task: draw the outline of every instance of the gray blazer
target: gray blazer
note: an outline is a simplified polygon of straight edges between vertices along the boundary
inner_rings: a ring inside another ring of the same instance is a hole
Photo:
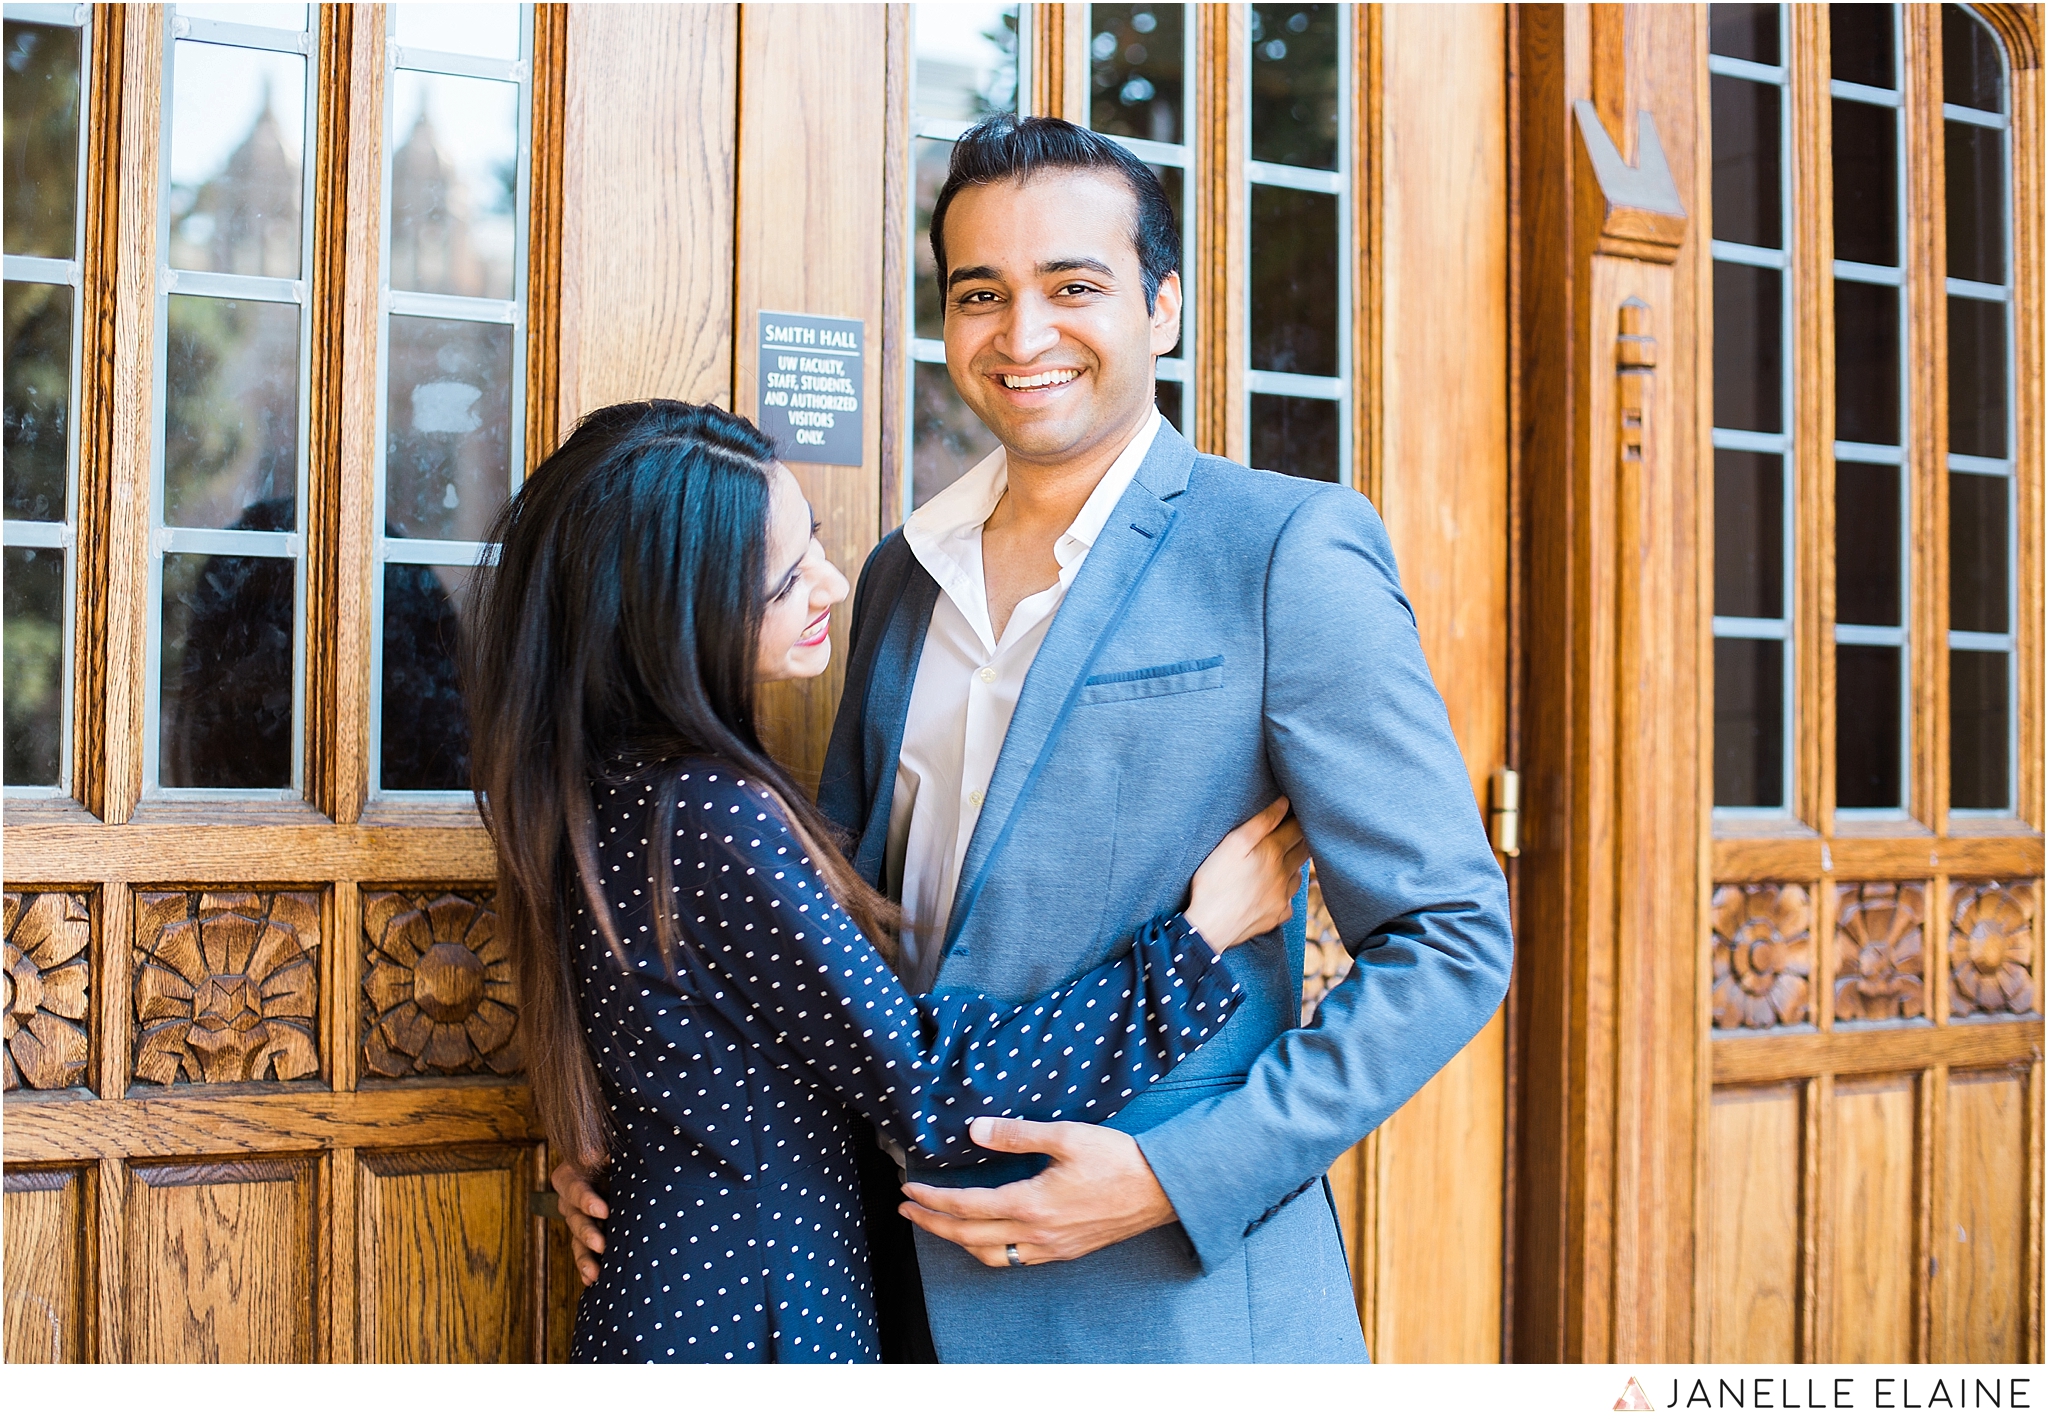
[[[1277,931],[1242,948],[1237,967],[1250,995],[1229,1026],[1112,1121],[1135,1136],[1181,1220],[1073,1262],[1014,1270],[986,1268],[958,1247],[919,1232],[917,1242],[934,1343],[945,1362],[1360,1361],[1366,1359],[1341,1240],[1322,1177],[1333,1161],[1391,1115],[1476,1034],[1503,1000],[1513,954],[1506,894],[1379,518],[1361,495],[1202,456],[1164,427],[1066,594],[1026,680],[965,858],[936,985],[1026,999],[1110,956],[1156,913],[1183,904],[1193,871],[1227,831],[1285,791],[1305,827],[1329,912],[1358,966],[1322,1003],[1312,1026],[1299,1025],[1301,946]],[[938,588],[897,533],[872,553],[856,595],[845,691],[821,782],[820,805],[856,839],[855,865],[873,882],[882,876],[894,778],[914,676]],[[992,1186],[1036,1171],[1044,1159],[1021,1159],[921,1182]]]

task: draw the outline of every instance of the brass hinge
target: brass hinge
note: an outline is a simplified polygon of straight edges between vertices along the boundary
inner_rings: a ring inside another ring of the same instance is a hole
[[[1506,765],[1495,769],[1491,779],[1490,834],[1492,847],[1504,857],[1517,857],[1520,851],[1520,774]]]

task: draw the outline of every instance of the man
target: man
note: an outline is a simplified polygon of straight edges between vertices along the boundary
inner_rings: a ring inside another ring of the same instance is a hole
[[[1229,1027],[1105,1126],[989,1119],[975,1124],[977,1142],[1016,1158],[942,1188],[914,1167],[904,1189],[936,1358],[960,1361],[1334,1361],[1366,1359],[1324,1171],[1427,1081],[1490,1019],[1507,988],[1511,949],[1505,892],[1377,516],[1356,492],[1198,456],[1155,411],[1152,362],[1179,338],[1178,231],[1155,177],[1116,144],[1058,120],[996,118],[960,138],[932,219],[950,377],[1003,446],[875,549],[857,592],[846,682],[819,802],[855,839],[854,865],[903,901],[912,924],[904,946],[913,985],[1023,998],[1107,955],[1180,895],[1206,848],[1281,792],[1290,797],[1313,849],[1325,902],[1358,967],[1299,1025],[1300,948],[1276,935],[1242,949],[1249,998]],[[878,1278],[901,1264],[875,1226]],[[571,1206],[587,1193],[560,1173]]]

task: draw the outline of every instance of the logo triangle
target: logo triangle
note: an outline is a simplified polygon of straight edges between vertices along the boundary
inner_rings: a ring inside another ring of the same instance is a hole
[[[1613,1406],[1616,1412],[1649,1412],[1655,1408],[1635,1377],[1631,1376],[1624,1390]]]

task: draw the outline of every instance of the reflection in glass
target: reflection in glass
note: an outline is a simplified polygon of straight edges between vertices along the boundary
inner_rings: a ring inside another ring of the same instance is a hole
[[[1155,382],[1155,401],[1164,419],[1185,436],[1186,427],[1183,421],[1183,386],[1179,382],[1160,380]]]
[[[296,55],[183,41],[175,44],[170,149],[170,265],[182,269],[285,278],[300,276],[306,73],[305,59]]]
[[[1841,260],[1884,266],[1898,265],[1898,111],[1837,97],[1832,102],[1832,148],[1835,257]]]
[[[1837,279],[1835,283],[1835,376],[1837,440],[1896,446],[1900,441],[1900,328],[1898,288]]]
[[[1960,5],[1946,4],[1943,8],[1943,98],[1946,103],[1989,112],[2004,112],[2004,68],[2000,45],[1990,29]]]
[[[1779,455],[1718,448],[1714,453],[1715,485],[1714,520],[1714,615],[1774,619],[1784,616],[1783,575],[1784,569],[1783,458]]]
[[[918,363],[914,365],[913,451],[912,507],[920,507],[995,450],[999,443],[959,396],[944,365]]]
[[[1838,462],[1836,466],[1836,620],[1838,624],[1888,627],[1901,625],[1903,558],[1900,470],[1897,466]]]
[[[470,787],[469,733],[459,680],[462,618],[468,607],[474,569],[465,567],[388,564],[384,572],[384,628],[381,711],[380,787],[387,790],[462,790]]]
[[[1251,157],[1256,161],[1330,170],[1338,167],[1338,56],[1341,34],[1340,6],[1325,4],[1256,4],[1251,7]]]
[[[293,719],[294,562],[290,559],[170,553],[164,556],[159,781],[166,787],[225,788],[284,788],[290,786]]]
[[[1780,153],[1781,91],[1775,86],[1716,74],[1711,76],[1713,160],[1713,238],[1772,249],[1782,246]]]
[[[1780,641],[1718,638],[1714,643],[1714,805],[1721,807],[1783,808],[1784,804],[1784,645]]]
[[[1839,645],[1836,649],[1837,744],[1836,797],[1838,808],[1898,808],[1904,805],[1901,790],[1901,649],[1893,646]]]
[[[1783,275],[1777,270],[1718,261],[1713,264],[1714,338],[1714,427],[1767,432],[1783,432]]]
[[[913,251],[915,335],[922,338],[943,339],[943,303],[929,236],[931,213],[947,175],[953,146],[951,142],[919,138],[913,141],[916,199]]]
[[[406,135],[392,153],[389,279],[392,289],[499,299],[512,298],[518,127],[517,84],[401,70],[393,75],[396,132]]]
[[[1340,438],[1340,406],[1336,401],[1261,394],[1251,396],[1250,434],[1252,466],[1317,481],[1338,482],[1342,473]]]
[[[1945,125],[1946,243],[1948,276],[2000,286],[2006,283],[2006,224],[2004,168],[2004,135],[2001,131],[1951,119]]]
[[[69,287],[10,281],[4,285],[4,315],[6,331],[4,382],[4,503],[6,519],[61,522],[66,519],[68,502],[69,420],[73,294]]]
[[[1254,369],[1327,376],[1338,375],[1339,285],[1338,196],[1256,184],[1251,187],[1250,360]]]
[[[392,7],[395,23],[394,40],[400,47],[515,61],[519,56],[520,34],[520,12],[517,4],[446,4],[414,3],[410,0]]]
[[[4,103],[4,241],[7,254],[69,259],[76,255],[76,209],[81,88],[81,30],[7,19],[4,25],[5,75],[0,87],[0,103]]]
[[[1989,651],[1950,650],[1950,806],[1960,809],[2002,809],[2010,806],[2010,746],[2011,740],[2009,654]]]
[[[913,7],[915,66],[914,110],[918,121],[971,122],[998,112],[1015,112],[1017,89],[1017,6],[963,3],[959,4],[920,4]]]
[[[1950,629],[2003,635],[2010,629],[2010,588],[2008,569],[2010,550],[2010,495],[2012,484],[2007,478],[1966,473],[1949,474],[1949,533]]]
[[[273,3],[212,3],[194,4],[178,3],[176,7],[177,14],[184,17],[297,31],[306,29],[306,5]],[[410,5],[400,5],[400,10],[414,8]]]
[[[1184,143],[1183,94],[1185,59],[1184,4],[1096,4],[1089,7],[1091,79],[1090,127],[1099,132],[1172,144]]]
[[[0,676],[0,690],[4,698],[4,782],[11,786],[55,786],[61,781],[64,553],[56,549],[9,547],[4,551],[4,583],[0,583],[0,602],[4,602],[4,676]]]
[[[508,495],[511,483],[511,405],[513,326],[395,315],[389,319],[385,531],[388,536],[482,541]]]
[[[300,309],[279,303],[175,295],[169,299],[164,445],[165,523],[176,526],[290,531],[296,524]]]
[[[1779,64],[1779,6],[1760,4],[1714,4],[1709,7],[1710,32],[1709,49],[1711,53],[1771,65]]]
[[[1892,5],[1832,4],[1827,7],[1832,79],[1887,89],[1895,87],[1895,31]]]
[[[1950,453],[1999,458],[2008,456],[2007,382],[2008,368],[2006,304],[1951,295],[1948,300],[1948,432]]]

